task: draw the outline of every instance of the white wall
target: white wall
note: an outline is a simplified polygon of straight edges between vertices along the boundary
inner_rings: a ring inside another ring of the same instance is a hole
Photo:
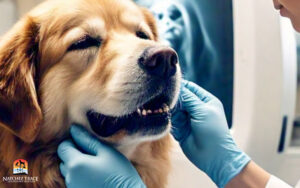
[[[2,35],[10,29],[18,19],[31,9],[36,5],[44,0],[0,0],[0,36]]]
[[[12,27],[12,25],[16,22],[17,18],[17,14],[16,10],[15,1],[11,0],[0,0],[0,36],[5,33],[8,29]]]
[[[18,11],[20,16],[24,15],[27,12],[33,7],[39,3],[43,1],[44,0],[16,0],[17,2]]]

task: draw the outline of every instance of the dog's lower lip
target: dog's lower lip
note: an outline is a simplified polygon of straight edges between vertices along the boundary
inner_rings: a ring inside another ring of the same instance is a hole
[[[132,114],[122,117],[117,118],[108,116],[91,111],[90,110],[87,114],[92,130],[97,134],[102,137],[109,137],[117,133],[122,130],[126,131],[127,134],[133,134],[137,132],[141,132],[141,134],[147,134],[150,130],[150,132],[155,134],[160,133],[165,130],[169,122],[171,116],[169,112],[165,113],[165,112],[157,114],[143,115],[139,115],[136,111]]]
[[[102,137],[108,137],[113,135],[119,131],[122,130],[126,131],[129,134],[133,134],[139,132],[142,134],[148,134],[150,131],[150,134],[158,134],[165,130],[166,130],[170,117],[170,110],[169,106],[165,103],[157,103],[166,99],[164,96],[159,96],[155,98],[142,105],[135,111],[130,114],[125,115],[121,117],[116,117],[103,114],[90,110],[87,113],[87,117],[93,131]]]

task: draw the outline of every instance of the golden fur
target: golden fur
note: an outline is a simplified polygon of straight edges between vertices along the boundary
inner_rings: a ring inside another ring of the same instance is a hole
[[[73,122],[84,124],[88,124],[81,111],[88,105],[98,104],[102,108],[98,111],[103,111],[113,115],[122,113],[127,110],[120,105],[120,100],[127,97],[124,92],[116,89],[124,89],[119,82],[126,78],[131,79],[124,71],[132,69],[139,53],[148,46],[159,46],[158,37],[154,20],[147,10],[138,7],[132,2],[128,0],[50,0],[38,6],[18,22],[0,41],[0,177],[7,176],[12,176],[13,161],[21,158],[27,160],[29,164],[29,176],[38,176],[40,180],[36,183],[15,183],[5,184],[0,180],[0,188],[12,188],[16,187],[33,188],[53,188],[64,187],[64,181],[59,171],[59,160],[56,153],[58,144],[68,136],[69,125]],[[171,145],[170,137],[168,132],[159,138],[146,140],[131,146],[118,149],[130,159],[149,188],[166,187],[168,174],[170,169],[169,152]],[[100,52],[94,48],[80,52],[66,52],[67,48],[81,36],[86,33],[93,36],[100,35],[103,40]],[[140,40],[131,33],[137,29],[141,29],[149,35],[151,40]],[[106,140],[113,143],[117,143],[127,136],[121,132]],[[92,98],[104,99],[97,101],[88,100]]]

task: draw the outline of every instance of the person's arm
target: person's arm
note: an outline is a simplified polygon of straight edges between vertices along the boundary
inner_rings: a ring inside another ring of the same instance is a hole
[[[243,170],[226,185],[226,188],[242,188],[240,187],[247,188],[253,188],[251,187],[260,188],[265,188],[271,176],[271,175],[255,163],[252,160]]]
[[[244,169],[235,177],[227,184],[225,188],[253,188],[251,187],[260,188],[292,188],[291,186],[279,179],[274,176],[270,175],[268,172],[263,169],[258,165],[254,162],[252,161],[247,165],[246,165]]]
[[[253,162],[235,143],[229,130],[222,104],[216,97],[192,82],[183,81],[179,100],[177,107],[172,114],[172,126],[173,124],[172,134],[179,143],[186,157],[197,167],[204,172],[216,183],[218,187],[235,188],[245,188],[249,187],[262,188],[290,188],[290,186],[277,178],[271,175]]]
[[[204,172],[214,181],[217,186],[222,188],[226,186],[228,182],[239,174],[250,161],[250,157],[237,147],[230,133],[226,119],[222,103],[214,96],[197,85],[191,82],[183,81],[180,94],[179,101],[176,108],[172,114],[172,133],[174,137],[179,143],[185,155],[196,167]]]

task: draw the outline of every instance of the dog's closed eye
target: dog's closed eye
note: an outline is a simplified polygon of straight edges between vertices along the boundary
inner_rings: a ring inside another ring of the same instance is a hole
[[[83,50],[91,47],[100,47],[102,40],[99,38],[94,38],[90,36],[86,35],[85,36],[81,38],[70,46],[67,51]]]
[[[145,32],[141,31],[137,31],[136,34],[136,36],[142,39],[149,40],[150,40],[150,38]]]

